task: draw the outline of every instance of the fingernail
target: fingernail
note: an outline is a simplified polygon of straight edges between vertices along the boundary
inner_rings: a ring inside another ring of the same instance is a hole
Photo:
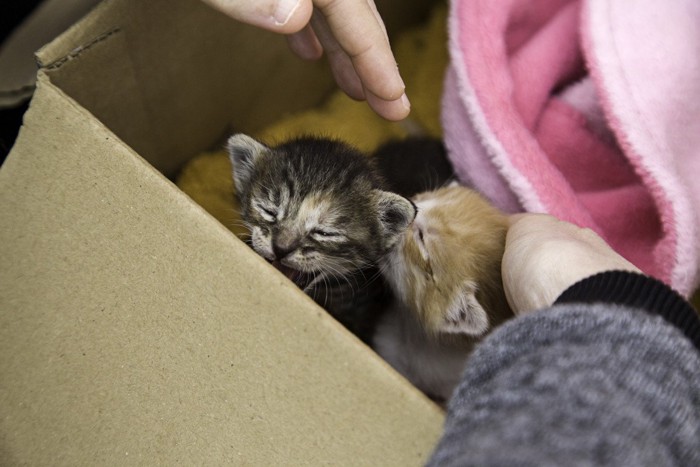
[[[408,110],[412,109],[411,108],[411,105],[409,100],[406,94],[404,93],[401,97],[401,102],[404,107]]]
[[[286,24],[299,6],[302,0],[279,0],[277,7],[274,13],[273,17],[277,26],[282,26]]]
[[[396,70],[400,84],[403,89],[406,87],[404,82],[399,71],[398,64],[396,67]]]

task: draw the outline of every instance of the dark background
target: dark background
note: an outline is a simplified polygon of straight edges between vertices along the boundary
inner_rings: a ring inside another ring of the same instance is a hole
[[[0,44],[2,44],[10,34],[36,7],[40,2],[40,0],[4,0],[0,14]],[[22,121],[22,117],[28,106],[28,101],[13,108],[0,109],[0,165],[4,161],[15,140]]]

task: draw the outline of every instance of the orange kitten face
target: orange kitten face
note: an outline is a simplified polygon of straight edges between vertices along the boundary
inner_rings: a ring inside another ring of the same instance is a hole
[[[503,315],[502,290],[500,267],[507,227],[506,217],[472,190],[456,185],[419,195],[414,198],[418,211],[417,217],[385,260],[385,273],[396,294],[421,320],[429,331],[436,333],[466,334],[474,336],[483,335]]]

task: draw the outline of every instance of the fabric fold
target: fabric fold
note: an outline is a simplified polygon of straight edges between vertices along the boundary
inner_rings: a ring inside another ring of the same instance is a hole
[[[698,284],[700,186],[692,180],[700,174],[700,4],[692,0],[679,0],[662,4],[653,0],[639,0],[633,8],[614,0],[511,0],[496,2],[485,0],[451,0],[449,18],[450,65],[446,74],[442,116],[446,145],[457,174],[506,212],[546,212],[599,233],[613,248],[645,272],[660,279],[687,296]]]

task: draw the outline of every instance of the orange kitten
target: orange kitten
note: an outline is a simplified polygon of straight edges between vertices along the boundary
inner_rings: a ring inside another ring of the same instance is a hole
[[[383,271],[398,299],[398,304],[386,312],[379,323],[373,342],[378,353],[418,387],[436,399],[447,399],[458,381],[471,346],[482,336],[495,326],[512,316],[503,291],[500,268],[507,228],[507,218],[474,191],[460,186],[450,186],[434,191],[420,194],[412,198],[418,209],[415,220],[384,260]]]

